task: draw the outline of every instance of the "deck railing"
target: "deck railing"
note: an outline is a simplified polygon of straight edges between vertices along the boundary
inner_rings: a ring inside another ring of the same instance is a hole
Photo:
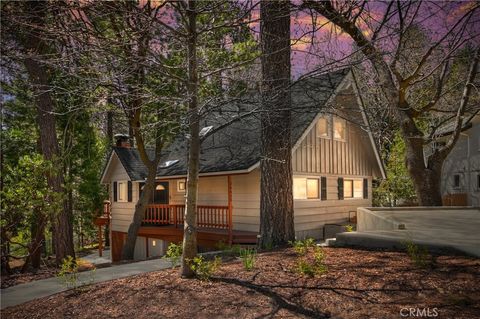
[[[183,224],[184,221],[185,205],[153,204],[147,206],[143,223],[151,225],[173,225],[176,227]],[[197,205],[197,226],[201,228],[210,228],[230,230],[232,229],[232,214],[229,206],[213,206]]]

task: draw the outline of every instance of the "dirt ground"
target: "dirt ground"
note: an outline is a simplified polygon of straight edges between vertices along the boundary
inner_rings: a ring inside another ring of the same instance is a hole
[[[254,270],[245,271],[241,262],[237,260],[223,264],[212,280],[208,282],[179,278],[178,270],[169,270],[134,276],[86,287],[79,293],[66,292],[2,310],[2,318],[294,318],[298,317],[315,318],[405,318],[411,307],[417,316],[443,318],[480,318],[480,259],[458,256],[436,256],[433,265],[428,268],[417,268],[404,252],[369,251],[341,248],[325,248],[325,263],[328,268],[326,273],[312,278],[293,271],[298,258],[292,248],[258,254]]]
[[[29,269],[22,273],[21,270],[23,265],[23,261],[17,260],[9,264],[13,273],[6,275],[1,275],[1,289],[11,287],[20,284],[29,282],[48,278],[56,276],[59,270],[55,266],[55,260],[51,257],[43,260],[40,269],[36,270]],[[94,265],[80,259],[81,263],[79,265],[79,271],[87,271],[96,267]],[[86,254],[79,253],[79,259]]]

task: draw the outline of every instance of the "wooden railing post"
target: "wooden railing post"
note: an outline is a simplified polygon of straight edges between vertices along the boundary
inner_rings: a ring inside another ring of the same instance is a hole
[[[177,205],[174,205],[173,208],[173,213],[174,215],[173,220],[175,228],[177,228]]]
[[[233,226],[232,213],[233,209],[232,198],[232,186],[231,175],[228,175],[227,179],[228,187],[228,229],[229,241],[229,245],[232,245],[233,239]]]

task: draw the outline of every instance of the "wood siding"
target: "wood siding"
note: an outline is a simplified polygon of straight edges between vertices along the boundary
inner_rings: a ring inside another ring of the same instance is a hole
[[[380,176],[380,174],[372,146],[367,133],[361,128],[354,124],[347,122],[346,129],[346,140],[342,141],[331,138],[323,138],[317,137],[317,132],[316,123],[307,133],[305,137],[294,151],[292,157],[292,165],[294,173],[309,173],[339,175],[374,176]]]

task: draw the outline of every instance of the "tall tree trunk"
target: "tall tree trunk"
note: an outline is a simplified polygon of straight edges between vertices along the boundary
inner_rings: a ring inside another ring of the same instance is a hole
[[[139,199],[135,206],[135,210],[133,218],[131,223],[128,229],[127,238],[124,245],[122,249],[122,260],[133,260],[136,242],[137,235],[143,221],[146,208],[151,198],[155,185],[156,169],[149,169],[148,176],[144,186],[143,190]]]
[[[290,73],[291,69],[290,56],[290,1],[278,1],[261,0],[261,22],[262,70],[263,81],[262,85],[261,144],[262,157],[260,166],[261,176],[260,225],[260,247],[276,246],[285,244],[295,237],[294,231],[292,181],[291,149],[291,118]]]
[[[41,255],[43,251],[44,244],[44,235],[47,218],[44,215],[42,211],[35,211],[35,220],[31,226],[31,234],[32,238],[31,243],[29,248],[29,252],[30,262],[33,269],[39,269],[41,264]]]
[[[49,79],[48,78],[49,70],[36,59],[47,56],[49,52],[48,48],[44,41],[39,34],[40,30],[26,30],[28,33],[24,39],[24,46],[28,52],[24,62],[34,92],[37,111],[37,121],[39,126],[41,147],[43,156],[46,160],[59,164],[60,156],[56,132],[56,123],[54,113],[54,103],[50,93]],[[61,208],[54,218],[55,224],[56,263],[59,265],[63,259],[69,256],[75,257],[74,249],[72,227],[72,217],[69,213],[66,200],[61,198]],[[27,3],[29,19],[29,23],[35,27],[44,27],[44,17],[48,3],[41,1],[31,1]],[[47,179],[49,187],[62,198],[64,197],[64,188],[63,190],[64,179],[61,169],[48,175]],[[51,202],[58,199],[51,199],[46,199]]]
[[[109,146],[113,145],[114,141],[113,140],[113,126],[114,114],[112,110],[108,110],[110,111],[107,111],[107,137],[109,145]],[[107,224],[105,228],[105,246],[109,247],[110,245],[110,231],[109,224]],[[113,104],[112,103],[109,99],[109,104]],[[82,237],[82,241],[83,243],[83,239]]]
[[[197,207],[198,185],[200,146],[199,132],[198,95],[198,84],[197,61],[196,49],[197,45],[197,35],[196,24],[197,14],[194,0],[189,0],[187,9],[188,25],[188,48],[187,52],[188,66],[188,83],[187,88],[189,99],[188,105],[189,111],[189,128],[190,132],[186,197],[186,204],[184,222],[183,249],[181,272],[182,277],[189,278],[193,277],[194,273],[190,267],[190,261],[197,255],[197,230],[196,213]]]

